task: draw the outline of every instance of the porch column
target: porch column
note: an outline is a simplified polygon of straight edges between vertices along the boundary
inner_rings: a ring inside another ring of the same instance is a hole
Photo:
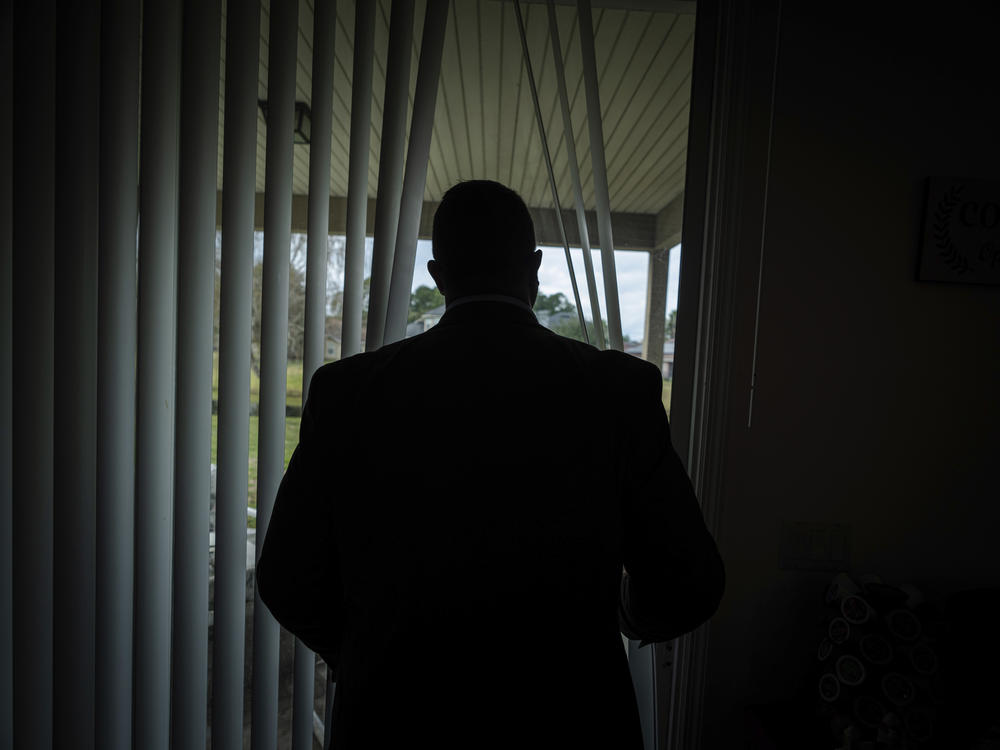
[[[643,358],[661,368],[664,349],[664,337],[666,318],[666,303],[669,263],[669,249],[664,248],[650,251],[648,263],[646,306],[643,347]]]

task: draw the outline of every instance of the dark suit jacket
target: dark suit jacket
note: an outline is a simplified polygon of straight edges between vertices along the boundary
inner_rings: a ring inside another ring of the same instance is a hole
[[[504,302],[474,301],[450,307],[437,326],[422,335],[322,367],[311,381],[299,442],[282,482],[257,568],[257,589],[274,616],[335,668],[334,747],[343,750],[365,747],[604,747],[623,750],[642,747],[637,709],[620,633],[653,641],[665,641],[696,627],[715,612],[723,589],[723,566],[670,439],[658,367],[619,352],[599,350],[557,335],[539,325],[530,311]]]

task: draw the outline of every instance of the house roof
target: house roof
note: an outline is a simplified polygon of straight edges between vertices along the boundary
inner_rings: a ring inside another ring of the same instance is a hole
[[[446,309],[446,304],[442,304],[426,311],[421,315],[419,319],[422,320],[429,317],[435,317],[440,318],[444,313]]]

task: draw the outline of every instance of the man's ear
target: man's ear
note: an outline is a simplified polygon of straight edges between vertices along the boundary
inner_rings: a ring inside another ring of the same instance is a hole
[[[536,250],[533,254],[534,271],[537,273],[538,269],[539,270],[543,255],[542,251],[540,249],[536,249]]]
[[[444,275],[441,267],[439,263],[433,259],[427,261],[427,269],[434,281],[438,289],[442,295],[447,296],[447,294],[443,280]]]

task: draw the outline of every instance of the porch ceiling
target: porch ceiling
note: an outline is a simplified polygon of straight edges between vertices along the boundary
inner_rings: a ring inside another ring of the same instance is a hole
[[[598,0],[594,5],[596,48],[612,211],[655,215],[683,191],[694,26],[693,3],[640,0]],[[551,198],[512,5],[508,0],[452,0],[449,16],[424,200],[439,201],[445,190],[459,179],[490,178],[512,186],[531,206],[552,207]],[[573,202],[545,4],[529,1],[522,3],[530,51],[563,208],[572,208]],[[354,14],[354,2],[339,0],[337,7],[332,145],[331,190],[334,197],[347,194]],[[573,5],[556,5],[586,206],[595,208],[576,9]],[[369,179],[369,196],[375,196],[383,108],[390,0],[377,0]],[[313,0],[299,0],[297,101],[311,102]],[[259,81],[259,99],[267,99],[269,0],[262,0]],[[294,146],[293,193],[307,193],[309,145]],[[417,0],[410,80],[411,105],[415,86],[425,0]],[[257,191],[263,191],[266,132],[263,116],[258,108]],[[225,60],[220,61],[221,74],[218,185],[222,189],[222,148]],[[223,59],[225,54],[225,24],[223,20]]]

